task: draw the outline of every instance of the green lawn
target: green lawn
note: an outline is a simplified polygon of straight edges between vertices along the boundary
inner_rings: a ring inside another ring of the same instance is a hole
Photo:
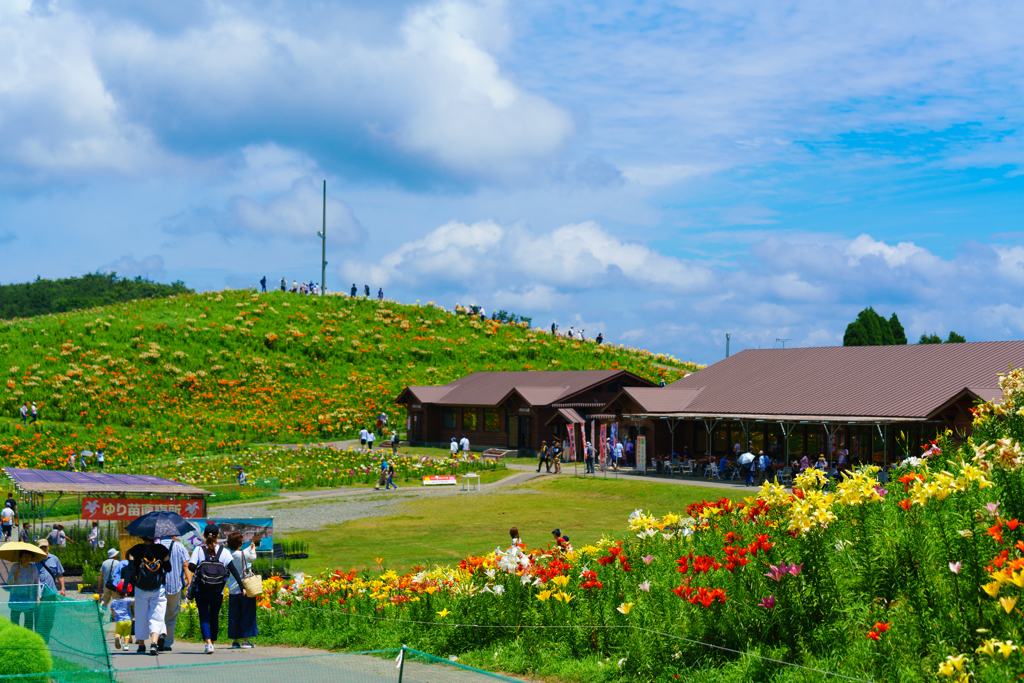
[[[510,526],[517,526],[528,547],[546,546],[551,539],[550,531],[558,526],[576,547],[597,540],[603,535],[620,536],[626,532],[628,515],[638,507],[659,515],[672,511],[682,513],[691,502],[726,496],[739,501],[749,492],[674,485],[655,482],[551,477],[532,481],[503,491],[532,491],[536,493],[496,493],[468,494],[454,498],[416,498],[402,503],[394,515],[368,518],[330,526],[326,530],[290,535],[310,542],[309,559],[292,562],[292,571],[319,572],[325,569],[375,568],[375,558],[382,557],[388,568],[404,571],[416,565],[456,564],[468,554],[480,555],[508,544]]]

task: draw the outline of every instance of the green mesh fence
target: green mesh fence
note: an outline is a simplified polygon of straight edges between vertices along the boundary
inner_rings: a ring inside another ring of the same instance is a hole
[[[75,600],[64,598],[57,593],[44,587],[40,601],[11,601],[12,590],[30,591],[34,595],[37,589],[34,585],[0,589],[0,617],[33,631],[41,637],[53,660],[55,671],[101,670],[110,668],[110,660],[104,636],[104,627],[100,610],[97,603],[92,600]],[[23,647],[15,634],[5,636],[5,631],[0,630],[0,646],[8,652]],[[3,666],[10,667],[11,659],[5,657]],[[8,674],[12,672],[0,670],[0,674]]]
[[[209,680],[219,683],[285,682],[318,683],[472,683],[497,680],[511,681],[516,680],[464,666],[454,662],[406,648],[398,660],[399,649],[359,653],[344,653],[259,659],[255,651],[250,651],[230,662],[177,664],[152,666],[153,659],[147,655],[122,659],[118,666],[123,668],[53,672],[43,675],[0,675],[0,683],[20,683],[57,681],[61,683],[180,683],[184,681]]]

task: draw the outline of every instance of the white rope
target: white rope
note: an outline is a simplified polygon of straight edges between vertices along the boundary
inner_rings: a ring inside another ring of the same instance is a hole
[[[301,609],[277,613],[289,615],[305,611],[314,611],[327,613],[339,616],[363,618],[372,620],[423,625],[474,628],[511,629],[630,629],[683,641],[692,644],[724,651],[773,663],[797,668],[859,683],[874,683],[871,681],[789,662],[733,649],[680,636],[631,625],[591,625],[583,626],[561,625],[504,625],[482,624],[463,624],[451,622],[430,622],[414,620],[398,619],[320,609],[313,606]]]

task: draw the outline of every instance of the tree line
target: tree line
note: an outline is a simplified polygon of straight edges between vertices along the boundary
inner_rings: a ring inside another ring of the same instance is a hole
[[[82,276],[50,280],[37,277],[35,282],[0,285],[0,319],[21,318],[90,308],[138,299],[154,298],[194,292],[181,281],[176,281],[171,284],[163,284],[139,277],[132,279],[120,278],[114,272],[105,274],[93,273]]]
[[[908,343],[905,331],[895,311],[888,320],[877,312],[870,306],[858,314],[857,318],[847,326],[843,341],[843,346],[904,345]],[[967,338],[951,330],[948,337],[944,342],[938,334],[922,334],[917,343],[921,344],[952,343],[965,343]]]

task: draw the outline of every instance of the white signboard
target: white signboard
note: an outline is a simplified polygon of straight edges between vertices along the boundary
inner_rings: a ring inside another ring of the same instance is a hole
[[[637,436],[636,453],[636,471],[639,472],[646,473],[647,448],[646,443],[646,436]]]

